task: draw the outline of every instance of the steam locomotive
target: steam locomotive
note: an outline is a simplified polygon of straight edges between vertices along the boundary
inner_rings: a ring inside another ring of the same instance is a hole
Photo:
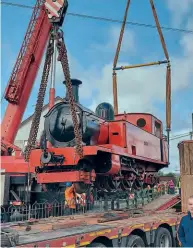
[[[148,185],[153,186],[159,182],[158,171],[161,169],[168,166],[168,147],[166,139],[163,135],[163,131],[162,122],[152,115],[144,113],[126,113],[114,115],[113,107],[107,103],[102,103],[98,105],[95,112],[91,111],[80,104],[78,91],[81,81],[75,79],[70,81],[72,82],[73,92],[79,128],[82,134],[83,158],[79,158],[76,152],[75,146],[76,146],[73,122],[67,95],[64,101],[54,105],[45,116],[44,128],[39,145],[31,151],[29,162],[30,173],[21,173],[18,175],[2,175],[2,183],[4,191],[4,208],[9,207],[9,203],[17,201],[36,203],[34,202],[42,203],[46,202],[63,201],[66,182],[73,182],[77,193],[87,192],[92,188],[102,196],[107,192],[125,192],[135,190],[139,190]],[[18,159],[18,164],[22,161]]]
[[[113,192],[118,190],[129,191],[132,189],[138,190],[147,185],[153,185],[158,183],[159,179],[157,175],[159,170],[168,166],[168,158],[167,154],[168,150],[166,138],[163,134],[162,122],[152,115],[145,113],[126,113],[115,115],[112,106],[107,103],[100,103],[96,109],[95,113],[80,104],[78,90],[79,86],[82,82],[76,79],[71,79],[72,84],[77,116],[80,130],[82,134],[82,141],[84,158],[79,159],[76,153],[74,128],[69,104],[68,100],[54,105],[45,116],[44,131],[42,136],[40,149],[36,149],[32,150],[30,158],[30,166],[34,167],[37,174],[37,182],[47,187],[54,185],[58,185],[69,181],[73,182],[78,193],[82,193],[86,191],[91,184],[100,191],[104,191]],[[47,147],[47,141],[51,143],[51,147]],[[68,99],[68,94],[65,98]]]

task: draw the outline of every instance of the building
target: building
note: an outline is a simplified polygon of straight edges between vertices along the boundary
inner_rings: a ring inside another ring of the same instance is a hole
[[[19,147],[23,150],[24,148],[27,143],[30,131],[33,118],[33,115],[32,115],[27,118],[27,119],[22,122],[20,126],[16,137],[15,140],[14,144]],[[39,129],[37,137],[37,141],[39,141],[40,137],[41,134],[44,128],[44,115],[47,114],[47,113],[49,109],[49,104],[47,104],[43,106],[42,114],[41,115]],[[64,100],[60,97],[56,97],[55,100],[55,104],[63,101]]]
[[[160,183],[168,183],[171,179],[174,183],[175,181],[175,177],[173,176],[160,176],[159,179],[160,179]]]

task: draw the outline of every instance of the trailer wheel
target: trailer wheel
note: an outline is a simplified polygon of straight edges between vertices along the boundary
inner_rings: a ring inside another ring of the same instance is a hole
[[[155,239],[154,246],[157,247],[172,247],[172,238],[170,233],[168,229],[161,227],[159,227],[157,231],[157,233]]]
[[[142,238],[136,235],[130,235],[128,238],[127,247],[145,247],[145,244]]]
[[[89,245],[87,246],[90,247],[106,247],[104,244],[100,243],[97,242],[97,243],[94,242]]]
[[[6,234],[2,234],[1,232],[1,247],[11,247],[12,246],[10,241],[7,235]]]

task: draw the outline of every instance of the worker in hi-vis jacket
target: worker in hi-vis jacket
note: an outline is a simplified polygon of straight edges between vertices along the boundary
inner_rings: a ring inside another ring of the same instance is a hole
[[[72,214],[76,212],[76,194],[75,189],[73,184],[69,182],[66,183],[65,196],[65,201],[67,206],[70,210],[70,214]]]

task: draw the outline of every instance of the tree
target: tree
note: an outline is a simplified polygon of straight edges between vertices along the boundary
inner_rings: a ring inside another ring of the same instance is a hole
[[[174,177],[177,175],[175,173],[171,172],[168,173],[163,176],[167,176]]]
[[[172,172],[170,172],[166,174],[163,176],[173,177],[173,181],[175,185],[176,186],[178,182],[178,180],[176,174]]]
[[[176,187],[177,183],[178,185],[179,178],[176,174],[172,172],[167,173],[161,172],[163,171],[159,171],[158,174],[158,176],[163,176],[172,177],[173,179],[173,181]]]
[[[161,171],[159,171],[158,174],[158,176],[164,176],[164,173]]]

